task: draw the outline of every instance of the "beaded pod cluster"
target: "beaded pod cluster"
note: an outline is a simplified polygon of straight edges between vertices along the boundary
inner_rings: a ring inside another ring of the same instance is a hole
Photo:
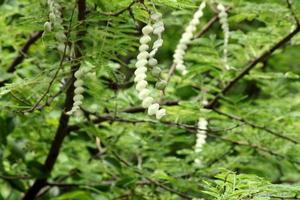
[[[134,81],[136,82],[136,89],[138,92],[138,96],[141,101],[142,99],[142,106],[147,109],[148,115],[155,115],[157,119],[161,119],[162,117],[166,115],[166,110],[161,108],[158,102],[157,104],[154,99],[151,95],[151,92],[146,79],[147,77],[147,73],[148,69],[151,69],[152,75],[159,79],[161,70],[158,66],[158,61],[154,58],[157,52],[163,43],[162,34],[165,30],[164,25],[162,19],[162,15],[159,13],[153,13],[151,16],[151,21],[147,25],[143,27],[142,31],[143,35],[140,39],[139,53],[137,57],[137,61],[135,65],[136,66],[135,75]],[[161,80],[156,85],[156,89],[163,89],[165,85],[165,82]],[[154,41],[152,47],[150,47],[150,43],[152,40],[152,36],[156,37],[156,41]]]
[[[59,4],[54,0],[49,0],[47,1],[49,8],[50,11],[49,16],[49,21],[45,22],[44,27],[44,33],[50,32],[54,30],[56,32],[55,35],[56,40],[59,42],[58,46],[58,50],[62,52],[64,51],[65,47],[65,42],[67,41],[67,37],[65,33],[64,32],[64,28],[62,24],[63,22],[63,20],[61,16],[61,8]]]
[[[204,118],[199,118],[197,126],[198,126],[198,129],[196,137],[195,152],[197,154],[201,153],[203,148],[203,146],[206,142],[208,121]],[[196,160],[195,158],[195,164],[201,164],[201,160],[197,158]]]
[[[81,67],[80,69],[76,71],[74,75],[76,79],[76,81],[74,83],[74,88],[75,86],[73,101],[74,102],[71,110],[66,113],[67,115],[71,115],[78,110],[79,110],[81,103],[82,105],[82,101],[84,98],[84,96],[82,95],[84,91],[83,84],[84,83],[82,79],[83,76],[85,72]]]
[[[183,33],[179,42],[176,48],[175,53],[173,56],[173,63],[178,71],[183,74],[183,75],[187,73],[186,67],[184,64],[184,56],[186,52],[186,50],[192,39],[197,26],[200,22],[200,19],[203,15],[203,10],[206,6],[206,4],[204,0],[200,5],[198,9],[194,14],[193,18],[189,23],[189,24],[186,28],[184,33]]]
[[[219,13],[218,15],[219,19],[224,35],[224,40],[223,55],[223,59],[224,65],[226,70],[229,70],[230,68],[228,64],[228,50],[229,32],[229,27],[227,17],[228,16],[226,10],[226,9],[220,2],[217,7],[218,11],[219,9]]]

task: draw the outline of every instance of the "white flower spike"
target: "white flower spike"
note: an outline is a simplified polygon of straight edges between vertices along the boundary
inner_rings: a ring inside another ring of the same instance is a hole
[[[224,68],[227,70],[231,69],[230,68],[228,64],[228,49],[229,35],[230,37],[229,31],[229,27],[228,23],[227,16],[226,8],[220,3],[219,5],[218,3],[217,9],[219,10],[219,14],[218,14],[221,25],[224,35],[224,39],[223,56]]]
[[[191,41],[193,37],[194,33],[196,29],[196,26],[200,23],[200,19],[203,15],[203,10],[206,6],[206,4],[204,0],[200,5],[198,9],[195,13],[192,20],[191,20],[189,24],[186,28],[184,33],[183,33],[181,38],[176,48],[175,53],[173,56],[174,59],[173,62],[176,68],[181,74],[185,75],[187,72],[183,59],[186,52],[187,47]]]

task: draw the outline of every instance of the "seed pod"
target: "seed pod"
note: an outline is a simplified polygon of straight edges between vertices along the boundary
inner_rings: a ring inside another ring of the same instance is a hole
[[[149,62],[145,59],[141,59],[140,61],[139,59],[135,65],[137,68],[143,67]]]
[[[136,86],[136,90],[140,91],[144,89],[145,89],[148,84],[145,80],[141,80],[143,81],[139,81]]]
[[[165,88],[167,84],[168,83],[164,80],[160,80],[162,81],[156,83],[156,88],[160,90],[166,89]]]
[[[146,78],[146,74],[139,74],[134,78],[134,82],[138,82],[144,80]]]
[[[151,74],[155,77],[160,77],[161,69],[159,67],[155,67],[151,70]]]
[[[74,84],[75,87],[79,87],[83,85],[83,81],[81,80],[76,80]]]
[[[147,51],[143,51],[139,53],[137,57],[138,60],[147,59],[149,57],[149,53]]]
[[[83,95],[75,95],[73,99],[75,102],[78,101],[84,100],[82,99],[84,98]]]
[[[83,74],[83,70],[80,69],[76,71],[74,75],[77,79],[81,78]]]
[[[82,101],[75,101],[73,105],[73,109],[75,107],[79,107],[82,103]]]
[[[56,17],[54,13],[52,11],[49,15],[49,19],[51,23],[55,23],[56,19]]]
[[[148,107],[148,113],[149,115],[153,115],[156,114],[156,113],[159,109],[159,105],[160,104],[156,103],[151,105]]]
[[[140,91],[139,95],[138,95],[141,100],[144,100],[147,96],[148,98],[149,93],[150,95],[150,90],[148,89],[142,89],[144,90]],[[149,104],[150,105],[152,102]]]
[[[161,47],[163,43],[163,39],[160,39],[156,40],[153,44],[153,48],[157,48]]]
[[[55,37],[59,42],[64,43],[67,39],[66,35],[61,31],[57,32],[57,34],[56,32]]]
[[[147,69],[146,67],[140,67],[135,70],[135,74],[136,76],[140,74],[146,74],[144,73],[148,70]]]
[[[165,109],[161,109],[157,111],[156,114],[156,119],[158,119],[158,120],[162,118],[162,117],[166,115],[166,110]]]
[[[151,15],[151,19],[155,21],[157,21],[161,19],[162,15],[161,13],[154,13]]]
[[[51,32],[52,27],[51,29],[51,23],[47,21],[47,22],[44,23],[44,31],[47,32]]]
[[[154,34],[159,35],[163,32],[164,32],[165,28],[162,26],[158,26],[160,27],[155,28],[153,32]]]
[[[154,66],[157,65],[158,61],[154,58],[150,58],[148,61],[148,63],[150,66]]]
[[[80,86],[76,88],[74,92],[76,94],[82,94],[84,92],[84,88]]]
[[[150,42],[151,41],[151,37],[147,35],[145,35],[140,38],[140,43],[142,44],[146,44]]]
[[[154,99],[151,97],[147,97],[143,100],[142,105],[142,107],[147,108],[153,103]]]
[[[140,44],[139,50],[140,52],[145,51],[147,51],[149,48],[150,47],[146,44],[142,44],[141,46]]]
[[[142,30],[143,34],[147,35],[153,32],[153,27],[150,25],[146,25]]]

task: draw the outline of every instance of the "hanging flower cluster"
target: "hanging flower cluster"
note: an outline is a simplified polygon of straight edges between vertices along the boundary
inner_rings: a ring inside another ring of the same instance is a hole
[[[198,132],[197,130],[195,149],[195,153],[200,154],[198,153],[202,152],[203,146],[206,142],[206,140],[207,134],[206,136],[207,131],[208,121],[204,118],[199,118],[197,126],[198,126]],[[195,159],[195,163],[198,164],[202,163],[201,162],[200,159]]]
[[[181,38],[176,48],[175,53],[173,57],[174,58],[173,62],[176,67],[177,70],[183,74],[183,75],[187,73],[186,66],[185,68],[184,61],[184,55],[185,55],[188,44],[190,43],[193,37],[193,35],[196,29],[196,26],[200,23],[200,19],[203,15],[203,10],[206,6],[206,4],[204,0],[200,5],[198,9],[195,13],[192,20],[191,20],[189,24],[186,28],[184,33],[183,33]]]
[[[82,103],[83,98],[84,98],[82,94],[83,94],[84,90],[83,86],[83,82],[82,78],[85,72],[80,67],[80,69],[76,71],[74,75],[76,79],[76,81],[74,83],[74,88],[75,86],[73,101],[74,101],[72,109],[65,114],[71,115],[78,110],[79,110],[80,106]]]
[[[62,24],[63,20],[61,17],[61,13],[60,10],[61,8],[59,4],[54,0],[48,0],[47,2],[49,6],[50,12],[49,17],[49,21],[45,22],[44,27],[44,31],[45,33],[50,32],[53,30],[55,30],[56,31],[55,36],[56,39],[59,43],[58,49],[63,52],[65,47],[65,43],[67,39],[67,37],[65,33],[64,32],[64,28]]]
[[[228,50],[229,32],[229,27],[227,19],[227,14],[226,9],[221,3],[219,4],[218,4],[217,8],[219,11],[219,15],[218,13],[219,18],[222,28],[224,35],[223,59],[224,65],[226,70],[229,70],[230,68],[228,64]]]
[[[152,27],[151,23],[143,27],[142,31],[143,35],[140,39],[140,45],[139,50],[140,52],[137,57],[135,76],[134,80],[137,84],[136,85],[136,89],[139,93],[138,96],[142,101],[142,106],[148,109],[148,115],[156,115],[156,119],[160,119],[167,114],[165,109],[160,109],[160,105],[154,102],[154,98],[150,96],[150,91],[147,87],[148,83],[146,79],[147,76],[146,73],[148,69],[147,67],[152,68],[152,73],[155,77],[159,77],[161,71],[159,67],[157,66],[158,62],[154,57],[159,49],[163,44],[163,40],[161,36],[162,32],[165,30],[164,25],[162,21],[162,15],[159,13],[155,13],[151,15],[151,19],[154,23]],[[156,35],[157,37],[153,44],[152,49],[150,49],[149,44],[152,41],[151,34]],[[156,87],[161,89],[163,85],[162,83],[158,83]]]

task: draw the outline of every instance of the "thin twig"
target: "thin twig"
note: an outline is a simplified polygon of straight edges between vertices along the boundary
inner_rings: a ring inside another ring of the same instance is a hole
[[[60,61],[59,66],[55,72],[55,73],[48,85],[48,86],[45,92],[44,93],[34,105],[29,109],[25,110],[25,112],[32,112],[36,110],[36,109],[44,98],[47,96],[51,88],[59,73],[63,66],[64,60],[66,56],[66,52],[68,45],[68,41],[70,36],[72,24],[72,20],[75,12],[76,7],[76,5],[72,11],[71,17],[70,17],[68,29],[66,34],[67,38],[67,41],[65,43],[63,54]]]
[[[191,200],[194,198],[184,193],[178,191],[174,189],[169,187],[166,185],[155,180],[150,178],[151,177],[146,176],[145,173],[138,169],[132,167],[130,163],[121,157],[120,155],[113,151],[114,152],[112,152],[117,159],[126,166],[132,168],[134,171],[136,173],[144,178],[148,181],[161,188],[167,191],[177,195],[185,199]]]
[[[258,63],[266,61],[273,53],[274,51],[278,49],[291,40],[294,36],[298,34],[300,30],[300,25],[298,25],[293,31],[279,41],[268,50],[252,61],[244,67],[241,71],[235,78],[228,82],[226,86],[220,91],[220,93],[215,96],[215,98],[210,101],[205,107],[205,108],[210,109],[214,108],[217,104],[222,96],[226,95],[233,86],[235,86],[235,84],[252,70]]]
[[[32,45],[42,36],[43,32],[44,31],[38,31],[31,34],[31,35],[26,42],[21,48],[18,55],[13,61],[6,71],[9,73],[13,73],[16,69],[17,66],[24,60],[25,56],[27,53],[31,45]],[[4,84],[9,80],[2,80],[4,81],[0,81],[0,87],[4,86]]]
[[[285,140],[286,140],[295,144],[300,145],[300,142],[298,140],[291,138],[287,136],[285,136],[270,129],[264,126],[262,126],[255,124],[254,123],[247,120],[238,116],[233,115],[228,113],[225,113],[219,110],[215,109],[213,109],[213,111],[219,114],[227,117],[227,118],[242,122],[254,128],[263,130],[264,131],[272,135],[282,139]]]
[[[131,7],[136,3],[138,2],[135,0],[133,1],[126,7],[116,12],[108,13],[103,13],[103,12],[100,14],[108,16],[113,16],[115,17],[123,13],[128,10],[130,12]]]

